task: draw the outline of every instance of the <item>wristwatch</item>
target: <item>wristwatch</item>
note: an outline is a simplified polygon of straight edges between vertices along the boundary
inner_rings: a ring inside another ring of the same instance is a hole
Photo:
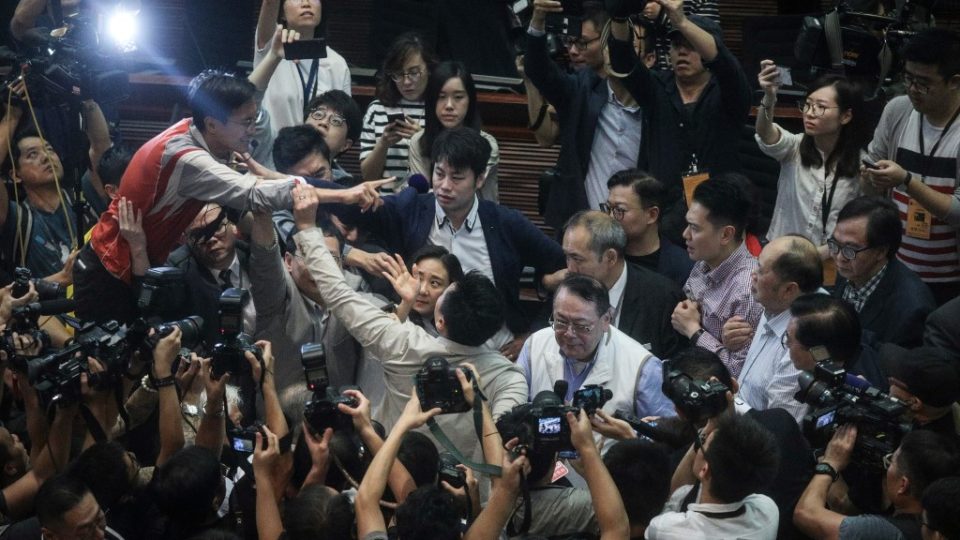
[[[839,472],[831,465],[825,462],[821,462],[816,465],[814,470],[814,474],[818,475],[823,474],[830,476],[832,481],[836,481],[839,476]]]

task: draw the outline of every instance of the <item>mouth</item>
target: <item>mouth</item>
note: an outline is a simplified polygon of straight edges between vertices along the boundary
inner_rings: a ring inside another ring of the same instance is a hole
[[[812,130],[816,128],[816,126],[814,123],[810,122],[804,122],[804,125],[805,129],[810,130]]]
[[[437,201],[442,205],[444,205],[452,203],[454,199],[452,197],[444,195],[439,194],[435,194]]]

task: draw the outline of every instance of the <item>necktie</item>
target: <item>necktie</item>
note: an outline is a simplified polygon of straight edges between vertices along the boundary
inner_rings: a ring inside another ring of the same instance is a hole
[[[232,280],[232,273],[229,268],[219,272],[218,276],[221,283],[221,290],[223,291],[234,286]]]

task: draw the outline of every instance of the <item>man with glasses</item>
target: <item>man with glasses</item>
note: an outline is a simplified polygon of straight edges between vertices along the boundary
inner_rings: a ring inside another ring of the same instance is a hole
[[[572,401],[574,392],[588,385],[599,385],[612,392],[612,397],[602,408],[611,415],[618,410],[628,411],[640,418],[647,416],[675,416],[674,406],[662,392],[662,363],[645,348],[611,324],[613,315],[606,287],[594,278],[578,274],[569,274],[560,284],[554,298],[550,326],[531,335],[524,345],[517,360],[517,366],[523,370],[531,397],[544,390],[552,390],[556,381],[563,380],[568,383],[567,395],[561,397],[567,401]]]
[[[358,141],[362,130],[362,114],[357,104],[352,97],[340,90],[332,90],[322,94],[311,100],[304,122],[320,131],[329,149],[332,159],[331,163],[333,180],[341,184],[352,185],[356,183],[352,176],[340,166],[337,160]]]
[[[640,169],[628,169],[616,173],[607,182],[609,193],[606,204],[601,205],[601,210],[609,214],[622,225],[627,237],[627,243],[623,253],[626,261],[654,271],[671,279],[680,287],[684,285],[693,267],[694,263],[684,250],[660,234],[660,219],[662,210],[665,206],[667,193],[663,183]]]
[[[607,200],[607,180],[617,171],[637,166],[640,153],[643,118],[640,108],[619,79],[607,77],[601,34],[609,18],[599,5],[591,3],[584,6],[584,14],[579,38],[565,40],[574,73],[568,73],[548,57],[545,26],[548,15],[562,14],[562,2],[551,0],[536,0],[527,38],[527,52],[524,63],[524,73],[547,101],[556,107],[559,120],[561,150],[556,167],[557,175],[547,194],[545,217],[546,223],[559,229],[572,214],[583,209],[596,209]]]
[[[833,484],[850,464],[854,449],[857,444],[857,426],[845,425],[839,428],[829,443],[813,477],[797,503],[793,519],[798,528],[811,538],[921,539],[921,531],[921,498],[926,488],[937,479],[955,475],[960,463],[956,446],[950,441],[930,431],[914,431],[906,435],[895,452],[885,455],[882,461],[884,469],[883,490],[893,509],[892,515],[865,514],[856,516],[847,516],[827,508],[827,496]]]
[[[626,262],[623,255],[626,238],[623,227],[613,218],[598,211],[582,211],[574,215],[566,224],[563,240],[563,247],[568,271],[589,276],[601,282],[608,290],[612,313],[611,324],[639,343],[657,357],[670,358],[686,345],[686,341],[671,327],[671,315],[675,306],[683,297],[679,287],[668,279],[650,270]]]
[[[928,288],[915,273],[895,257],[901,242],[901,222],[897,208],[890,200],[874,196],[864,196],[851,201],[841,209],[833,235],[827,242],[828,249],[836,265],[838,276],[833,295],[851,303],[859,315],[862,327],[872,332],[879,341],[892,342],[905,347],[919,346],[922,342],[925,319],[935,309],[935,302]]]
[[[960,219],[960,123],[956,120],[960,112],[960,35],[953,31],[940,28],[929,28],[913,36],[903,50],[904,73],[907,95],[894,98],[887,104],[868,150],[873,165],[862,167],[863,184],[866,191],[890,196],[900,211],[903,239],[899,247],[899,258],[929,285],[939,305],[960,294],[960,258],[958,254]]]

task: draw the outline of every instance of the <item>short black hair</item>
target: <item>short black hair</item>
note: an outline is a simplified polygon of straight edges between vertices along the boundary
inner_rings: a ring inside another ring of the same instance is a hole
[[[19,159],[22,153],[19,147],[20,142],[25,139],[34,137],[39,138],[39,134],[33,126],[29,126],[29,127],[21,129],[14,133],[13,139],[11,141],[11,147],[12,159],[8,162],[4,162],[3,169],[6,172],[12,172],[14,166],[19,167]],[[0,150],[5,152],[6,148]]]
[[[130,473],[124,461],[126,450],[123,446],[116,442],[98,442],[83,451],[69,467],[68,472],[89,486],[91,491],[104,511],[111,508],[134,487],[130,477]]]
[[[723,363],[716,353],[701,347],[695,346],[682,350],[670,359],[670,367],[696,380],[706,381],[713,377],[732,390],[733,386],[732,377],[729,370]]]
[[[893,261],[900,246],[902,235],[902,230],[899,212],[895,204],[888,198],[877,196],[862,196],[848,202],[840,211],[837,218],[837,223],[863,217],[867,217],[866,236],[868,246],[863,247],[886,247],[888,260]]]
[[[662,209],[666,200],[666,189],[664,184],[647,172],[635,168],[620,171],[611,176],[607,183],[608,189],[621,186],[630,187],[639,200],[642,208],[647,209],[655,206]]]
[[[938,479],[930,484],[923,493],[922,500],[922,506],[926,516],[926,521],[928,528],[941,534],[949,540],[960,540],[960,477],[955,476]]]
[[[738,502],[751,494],[761,492],[773,481],[779,469],[780,451],[775,438],[771,432],[749,416],[734,414],[724,414],[716,419],[716,428],[710,441],[704,450],[704,457],[709,465],[711,474],[710,491],[713,496],[726,503]]]
[[[409,472],[418,487],[432,484],[436,482],[438,470],[439,454],[435,444],[423,433],[412,431],[403,435],[397,458]]]
[[[597,32],[602,35],[605,27],[610,18],[609,14],[605,11],[603,2],[589,0],[583,2],[583,22],[592,22]]]
[[[623,500],[631,526],[647,526],[652,519],[660,514],[670,494],[671,472],[670,459],[665,449],[660,445],[641,439],[631,439],[618,442],[612,446],[603,458],[604,463],[614,481]]]
[[[943,28],[926,28],[913,35],[907,42],[903,49],[902,54],[904,61],[912,62],[925,65],[937,65],[939,74],[946,80],[960,73],[960,34],[954,31]]]
[[[331,153],[321,133],[310,125],[299,125],[286,127],[279,130],[274,141],[272,149],[272,155],[277,172],[286,173],[299,162],[313,153],[320,153],[330,164],[331,160]]]
[[[304,121],[309,117],[310,112],[319,107],[324,106],[333,111],[343,116],[347,126],[347,137],[355,144],[358,144],[362,129],[362,113],[356,101],[349,95],[341,90],[330,90],[314,97],[309,103]]]
[[[39,523],[42,527],[53,528],[63,524],[63,516],[77,506],[86,495],[90,493],[88,486],[81,479],[69,474],[61,474],[45,481],[38,491],[35,498],[35,506]]]
[[[823,285],[823,264],[816,246],[803,236],[790,234],[784,236],[790,240],[787,248],[772,264],[772,270],[782,282],[795,282],[802,293],[814,293]]]
[[[318,216],[316,225],[322,232],[324,237],[336,238],[339,244],[338,253],[342,260],[345,245],[345,239],[338,229],[334,225],[327,215]],[[286,238],[280,240],[282,243],[283,252],[295,255],[298,251],[295,236],[298,231],[295,227]]]
[[[491,152],[490,143],[476,130],[466,126],[442,130],[437,137],[432,146],[431,157],[432,163],[436,164],[442,161],[446,161],[448,165],[456,169],[470,168],[478,178],[486,171]]]
[[[503,301],[500,293],[491,281],[479,271],[475,270],[466,274],[461,281],[447,289],[440,307],[440,312],[444,319],[447,330],[447,337],[453,341],[468,346],[478,346],[484,343],[502,327],[504,322]]]
[[[221,472],[218,458],[213,452],[203,447],[189,446],[177,452],[165,463],[156,470],[152,485],[152,491],[157,505],[163,512],[177,521],[179,526],[188,527],[199,525],[205,522],[214,511],[213,504],[221,489]]]
[[[98,164],[98,173],[102,183],[115,186],[119,186],[124,173],[133,157],[133,153],[125,145],[119,144],[115,144],[108,149],[102,154]]]
[[[189,85],[187,97],[189,106],[192,111],[193,123],[201,132],[205,131],[204,119],[211,116],[221,122],[226,122],[232,112],[254,99],[256,92],[256,87],[248,80],[231,73],[218,70],[208,69],[195,76]]]
[[[430,485],[417,488],[397,507],[396,520],[398,536],[400,540],[457,540],[461,539],[460,514],[457,504],[452,495],[434,485]]]
[[[583,274],[568,273],[557,288],[557,293],[561,290],[565,290],[587,302],[595,304],[597,316],[601,317],[609,311],[611,306],[609,297],[609,293],[605,285],[594,278]]]
[[[896,464],[901,474],[909,479],[908,494],[919,500],[928,486],[936,480],[956,474],[960,468],[956,443],[952,440],[933,431],[919,429],[906,434],[900,444]]]
[[[742,239],[748,223],[751,210],[751,206],[749,197],[738,180],[722,176],[712,177],[697,186],[693,195],[693,201],[704,207],[708,211],[707,220],[716,227],[734,226],[735,230],[735,238],[738,240]]]
[[[450,252],[444,247],[431,244],[426,244],[413,254],[411,266],[427,259],[434,259],[439,260],[448,274],[448,280],[451,284],[461,281],[465,275],[458,257]]]
[[[798,296],[791,304],[790,312],[796,323],[794,339],[807,348],[818,346],[824,346],[833,361],[840,362],[847,367],[851,366],[859,357],[861,346],[861,325],[856,311],[849,302],[824,294],[815,293]]]

